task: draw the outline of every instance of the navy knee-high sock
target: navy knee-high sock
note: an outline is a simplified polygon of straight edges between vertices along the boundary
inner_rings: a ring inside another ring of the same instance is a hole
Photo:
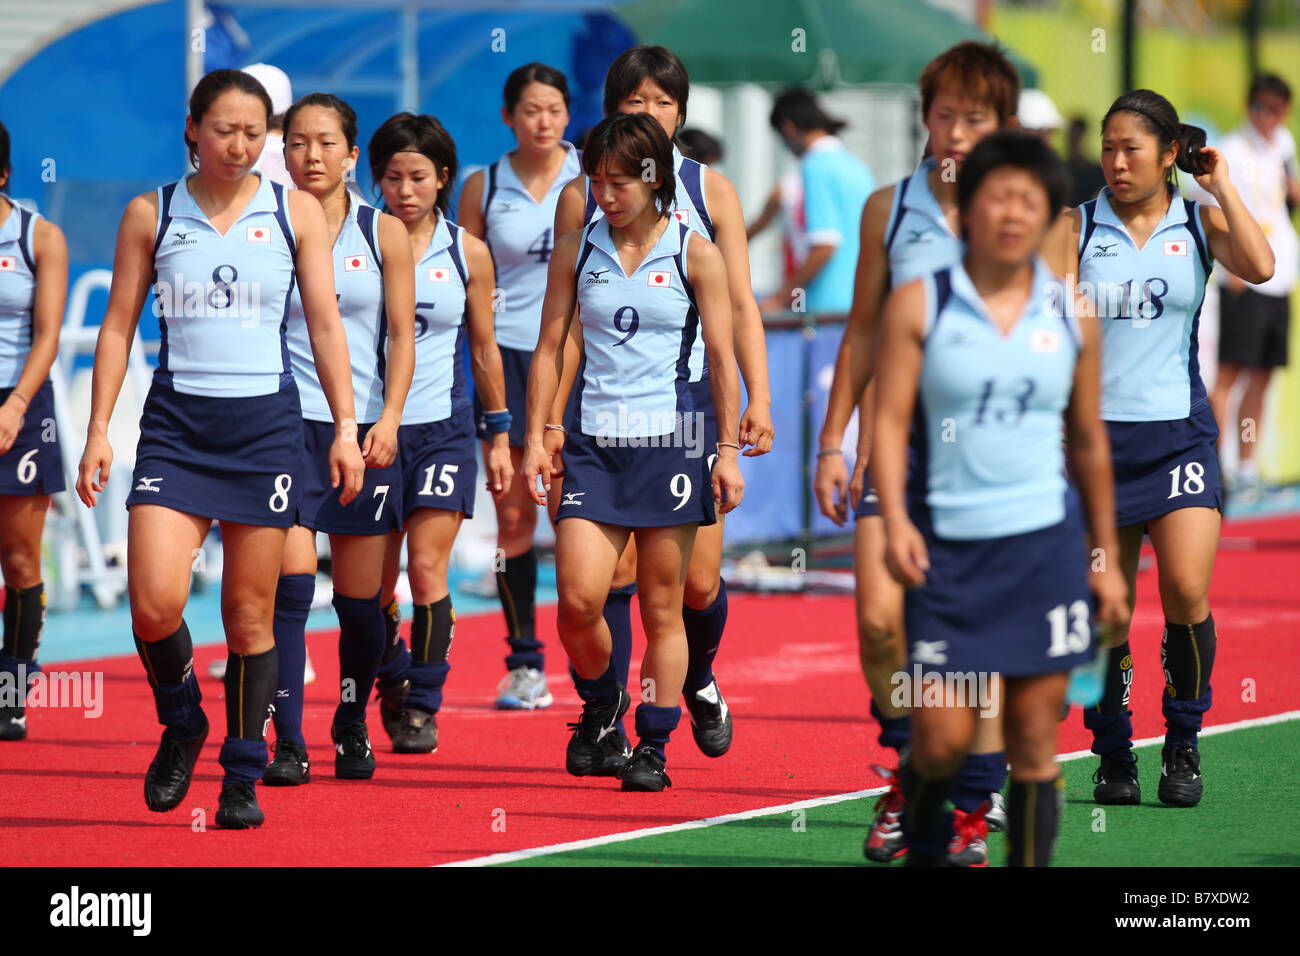
[[[951,799],[954,806],[967,813],[973,812],[990,799],[992,793],[1001,791],[1006,779],[1006,757],[1005,750],[993,753],[968,754],[959,768],[951,793]]]
[[[602,614],[611,634],[611,678],[626,688],[629,680],[632,649],[632,628],[630,614],[631,600],[638,586],[634,583],[613,589],[608,593]],[[619,733],[626,737],[625,727],[621,717],[616,726]],[[612,684],[602,694],[602,698],[615,696]]]
[[[335,727],[364,721],[368,697],[377,675],[384,650],[386,635],[384,616],[379,593],[367,598],[346,597],[336,591],[332,600],[340,623],[339,649],[340,671],[340,700],[333,719]]]
[[[667,707],[644,703],[637,705],[635,713],[635,727],[638,738],[638,747],[647,745],[653,747],[660,757],[666,759],[665,750],[671,734],[681,719],[681,706]]]
[[[1166,746],[1188,743],[1195,747],[1204,715],[1212,705],[1211,676],[1217,650],[1217,632],[1212,615],[1196,625],[1166,623],[1162,640],[1162,664],[1167,680],[1166,692],[1162,697],[1162,709],[1166,724]]]
[[[496,573],[498,593],[509,630],[507,638],[511,651],[505,659],[507,670],[525,667],[543,671],[545,666],[543,645],[535,636],[535,595],[537,584],[538,561],[535,549],[531,548],[521,555],[505,558],[505,569]]]
[[[1011,782],[1008,798],[1008,820],[1006,838],[1008,866],[1049,866],[1059,826],[1059,820],[1064,800],[1064,780],[1059,775],[1055,780],[1039,782]]]
[[[395,597],[384,609],[386,643],[378,674],[378,684],[386,688],[396,687],[407,679],[412,660],[405,641],[400,634],[401,612]]]
[[[273,647],[263,653],[250,655],[228,652],[227,669],[225,679],[227,734],[219,755],[219,760],[225,772],[225,783],[240,782],[252,787],[260,780],[267,763],[266,730],[270,722],[277,683],[278,656]]]
[[[145,667],[154,696],[159,723],[166,728],[164,735],[184,740],[195,737],[205,727],[206,719],[201,708],[201,691],[193,670],[192,638],[183,619],[178,629],[160,641],[146,642],[135,636],[137,651]]]
[[[712,665],[717,654],[726,623],[728,608],[726,582],[720,578],[717,596],[711,605],[700,611],[683,604],[683,617],[689,653],[687,670],[683,691],[688,698],[709,685],[714,679]]]
[[[880,745],[901,752],[908,744],[910,740],[910,720],[907,715],[891,717],[885,716],[873,699],[870,706],[871,715],[879,722],[881,729],[878,739]]]
[[[411,687],[404,704],[409,708],[435,714],[440,710],[444,684],[450,669],[449,654],[454,634],[455,616],[450,594],[431,604],[415,605],[411,633],[411,664],[409,674]]]
[[[1133,673],[1133,665],[1130,645],[1128,641],[1111,649],[1108,660],[1103,696],[1096,706],[1084,709],[1084,725],[1093,735],[1092,752],[1102,756],[1120,753],[1131,753],[1133,736],[1132,713],[1128,706]]]
[[[278,740],[292,740],[305,748],[302,723],[306,653],[305,628],[315,590],[315,574],[280,575],[277,586],[273,627],[278,666],[278,672],[273,719]]]
[[[954,777],[922,778],[905,755],[899,773],[906,804],[901,823],[909,850],[909,863],[937,865],[945,857],[952,834],[951,813],[943,810],[943,805],[953,785]]]

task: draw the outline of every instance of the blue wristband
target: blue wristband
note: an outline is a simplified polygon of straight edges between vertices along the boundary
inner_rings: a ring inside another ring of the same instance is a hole
[[[512,419],[511,413],[507,410],[506,411],[488,412],[484,412],[484,430],[489,434],[497,434],[509,431]]]

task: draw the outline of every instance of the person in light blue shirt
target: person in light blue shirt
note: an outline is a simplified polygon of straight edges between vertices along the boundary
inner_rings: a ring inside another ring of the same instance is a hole
[[[1196,806],[1203,792],[1197,736],[1211,703],[1211,679],[1218,637],[1208,597],[1224,502],[1215,443],[1219,433],[1197,363],[1200,309],[1213,260],[1250,282],[1264,282],[1273,275],[1274,255],[1263,232],[1231,182],[1222,152],[1206,146],[1205,131],[1181,123],[1170,101],[1150,90],[1133,90],[1116,100],[1103,120],[1101,159],[1108,184],[1097,197],[1067,214],[1059,268],[1095,300],[1103,331],[1101,415],[1108,427],[1115,477],[1115,495],[1121,557],[1133,602],[1142,538],[1149,535],[1156,557],[1164,625],[1161,662],[1167,685],[1161,701],[1166,730],[1158,797],[1172,806]],[[1112,634],[1110,664],[1102,700],[1083,714],[1100,761],[1093,798],[1107,804],[1137,804],[1140,800],[1128,690],[1133,676],[1126,626]],[[1183,199],[1176,187],[1174,165],[1188,173],[1218,202],[1218,208]]]
[[[67,244],[60,228],[8,198],[10,147],[8,131],[0,123],[0,540],[4,541],[0,562],[5,584],[3,648],[0,652],[0,675],[12,677],[16,700],[0,701],[0,741],[25,739],[27,732],[26,691],[37,670],[36,657],[43,631],[46,597],[41,568],[42,537],[51,494],[64,489],[63,464],[54,415],[53,392],[48,375],[59,349],[59,333],[67,292]]]
[[[846,149],[835,134],[846,124],[827,115],[809,91],[794,87],[776,97],[769,120],[793,153],[799,157],[803,188],[804,217],[808,255],[779,290],[762,303],[764,311],[790,310],[818,313],[847,313],[852,303],[853,285],[859,250],[859,223],[865,202],[876,186],[868,166]],[[802,303],[798,299],[800,289],[805,290]]]
[[[886,532],[886,565],[905,588],[905,623],[913,681],[939,679],[948,690],[945,706],[913,706],[911,747],[900,771],[906,804],[903,822],[911,865],[940,865],[952,836],[940,810],[976,733],[982,699],[968,679],[1003,675],[1004,736],[1011,769],[1007,830],[1009,864],[1047,866],[1055,837],[1062,780],[1055,759],[1057,728],[1070,668],[1093,659],[1091,618],[1115,625],[1127,619],[1126,588],[1117,561],[1090,576],[1083,521],[1062,471],[1066,456],[1078,484],[1095,547],[1112,556],[1116,550],[1110,462],[1098,407],[1100,338],[1095,320],[1084,312],[1037,256],[1068,189],[1064,166],[1044,142],[1026,134],[998,133],[983,139],[966,160],[957,180],[964,253],[958,262],[895,289],[882,312],[872,466]],[[922,431],[919,459],[908,475],[909,432]]]

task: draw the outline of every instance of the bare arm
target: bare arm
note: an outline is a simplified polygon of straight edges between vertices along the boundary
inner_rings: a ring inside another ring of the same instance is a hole
[[[536,504],[545,505],[545,496],[536,490],[536,477],[542,475],[544,488],[549,491],[551,484],[551,454],[544,448],[543,437],[556,396],[566,360],[564,344],[576,311],[576,285],[574,274],[581,235],[571,232],[556,242],[549,262],[547,287],[542,310],[538,344],[530,368],[527,395],[527,414],[523,471],[526,490]]]
[[[762,232],[773,222],[780,211],[781,193],[779,184],[771,191],[759,216],[755,221],[747,226],[746,233],[747,239],[751,239]]]
[[[718,457],[713,471],[714,498],[724,515],[739,505],[743,494],[743,482],[736,462],[739,449],[722,442],[733,442],[738,430],[739,384],[733,346],[732,315],[727,272],[722,256],[717,247],[696,235],[691,237],[687,249],[687,269],[699,308],[701,329],[710,368],[710,386],[718,427],[719,443],[716,450]]]
[[[743,227],[743,212],[734,186],[724,177],[710,170],[706,179],[706,199],[716,230],[715,242],[724,262],[730,303],[734,346],[734,359],[744,380],[748,403],[740,420],[738,432],[718,431],[727,441],[739,433],[741,445],[748,443],[754,447],[745,450],[747,458],[763,454],[771,449],[774,433],[770,412],[771,400],[765,333],[760,312],[751,287],[747,240]],[[710,355],[709,362],[710,376],[716,367]]]
[[[564,408],[572,391],[582,356],[581,324],[577,322],[570,322],[569,333],[563,341],[563,368],[547,421],[554,424],[562,424]],[[570,182],[563,190],[557,204],[553,235],[559,237],[578,232],[585,226],[586,176],[579,176]],[[576,267],[576,253],[573,267]]]
[[[397,452],[397,434],[413,375],[415,359],[414,338],[414,269],[412,252],[405,228],[395,217],[384,214],[378,217],[377,237],[384,264],[383,280],[386,323],[386,358],[384,392],[384,407],[379,420],[369,431],[362,452],[367,464],[376,467],[386,467],[392,464]]]
[[[493,295],[496,283],[493,262],[486,244],[472,235],[463,239],[469,277],[466,306],[468,315],[470,356],[475,384],[484,410],[497,411],[506,409],[506,395],[503,366],[494,328]],[[512,475],[508,430],[494,433],[485,448],[485,467],[488,474],[488,488],[498,500],[508,489]]]
[[[464,184],[456,207],[457,213],[457,223],[479,240],[486,240],[486,222],[481,208],[486,171],[480,170],[469,177]]]
[[[153,280],[153,248],[158,212],[156,193],[146,193],[133,199],[123,214],[117,237],[109,299],[97,340],[92,378],[92,395],[86,445],[79,467],[77,494],[86,505],[93,507],[109,478],[112,454],[107,435],[107,429],[125,374],[129,352],[145,297]]]
[[[1236,188],[1229,179],[1227,163],[1220,151],[1206,146],[1201,152],[1212,164],[1210,173],[1195,177],[1197,182],[1219,202],[1219,209],[1203,206],[1201,219],[1211,253],[1228,271],[1251,283],[1263,283],[1273,276],[1275,264],[1274,254],[1262,229],[1247,209]]]

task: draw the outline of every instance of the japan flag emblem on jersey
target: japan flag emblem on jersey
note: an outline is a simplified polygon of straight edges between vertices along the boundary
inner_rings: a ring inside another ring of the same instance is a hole
[[[689,210],[685,209],[674,209],[674,215],[677,221],[689,227],[690,223],[689,216]]]
[[[1031,332],[1029,343],[1031,351],[1037,353],[1053,353],[1058,351],[1061,346],[1060,335],[1053,329],[1036,329]]]
[[[433,267],[428,270],[428,281],[433,282],[450,282],[450,273],[448,268],[444,267]]]
[[[650,271],[648,274],[648,279],[647,283],[650,287],[665,288],[671,287],[671,277],[669,272],[665,271]]]
[[[0,256],[0,272],[11,272],[16,271],[16,257],[12,256]]]
[[[344,268],[345,272],[350,272],[367,271],[368,267],[367,262],[367,257],[363,255],[352,256],[346,257],[344,261]]]
[[[255,226],[249,225],[246,230],[246,239],[250,242],[254,242],[271,243],[271,232],[268,226]]]
[[[1186,257],[1188,254],[1188,245],[1186,240],[1172,240],[1163,242],[1163,250],[1165,256],[1181,256]]]

